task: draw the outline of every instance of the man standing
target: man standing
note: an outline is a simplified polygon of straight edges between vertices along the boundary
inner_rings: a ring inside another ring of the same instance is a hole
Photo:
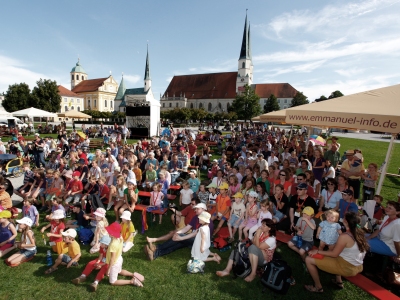
[[[264,155],[262,153],[258,153],[257,156],[257,160],[256,164],[259,165],[260,169],[260,171],[264,170],[268,170],[268,162],[264,159]]]
[[[341,174],[345,176],[348,180],[349,186],[353,188],[354,194],[355,203],[358,204],[358,199],[360,195],[361,175],[365,172],[365,168],[362,162],[363,157],[361,153],[354,154],[354,150],[349,150],[345,152],[346,156],[346,160],[343,161],[341,168]]]
[[[340,154],[339,152],[336,144],[332,144],[331,149],[325,152],[324,156],[325,160],[327,160],[331,161],[332,165],[336,172],[340,159]]]

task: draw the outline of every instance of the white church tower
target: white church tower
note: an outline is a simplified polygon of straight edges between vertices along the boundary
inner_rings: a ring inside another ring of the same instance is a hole
[[[151,79],[150,72],[149,57],[148,46],[147,44],[147,49],[146,64],[145,68],[144,85],[144,92],[147,92],[151,87]]]
[[[241,91],[243,86],[248,85],[252,85],[253,81],[253,66],[251,50],[250,33],[250,26],[247,21],[247,12],[245,22],[242,42],[240,54],[238,62],[238,72],[236,86],[236,91],[237,93]]]
[[[73,67],[70,73],[71,75],[71,90],[82,81],[88,79],[88,75],[80,64],[79,58],[77,63],[75,67]]]

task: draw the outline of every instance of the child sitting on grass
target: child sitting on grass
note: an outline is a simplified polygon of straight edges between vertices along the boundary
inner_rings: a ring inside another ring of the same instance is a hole
[[[66,253],[68,250],[63,241],[62,234],[65,228],[64,217],[65,219],[65,211],[59,209],[55,211],[54,211],[51,218],[50,224],[47,225],[42,228],[40,232],[43,234],[46,229],[50,227],[51,227],[50,233],[47,233],[47,237],[49,237],[50,241],[49,245],[52,246],[52,250],[57,253],[60,254]]]
[[[62,233],[63,239],[68,248],[68,254],[60,254],[52,267],[46,271],[45,270],[45,274],[50,274],[58,269],[59,264],[66,265],[67,268],[69,268],[72,266],[78,266],[78,262],[80,257],[81,257],[81,252],[79,244],[75,241],[75,239],[77,235],[77,233],[75,229],[68,229],[67,231],[63,232]]]
[[[29,198],[24,199],[23,202],[24,205],[22,209],[23,215],[23,217],[27,217],[27,218],[31,219],[32,223],[33,224],[29,227],[35,226],[39,226],[39,213],[35,206],[33,205],[34,201],[34,199],[29,197]]]
[[[92,254],[98,252],[100,249],[100,241],[103,236],[107,236],[108,234],[106,230],[104,228],[108,226],[108,222],[106,216],[106,210],[103,208],[97,208],[95,212],[93,214],[95,218],[96,224],[96,226],[94,234],[94,238],[92,242],[91,243],[92,248],[90,249],[90,253]]]
[[[11,256],[5,261],[8,266],[14,267],[20,265],[20,264],[29,260],[37,253],[37,248],[35,242],[34,234],[31,228],[33,224],[32,219],[25,217],[21,219],[16,221],[19,225],[19,227],[22,231],[21,238],[21,242],[15,242],[17,248],[21,250]]]
[[[313,237],[314,231],[316,228],[315,222],[312,218],[314,214],[314,208],[308,206],[303,209],[302,213],[302,217],[299,218],[296,224],[295,229],[297,233],[288,243],[289,248],[293,250],[299,254],[302,260],[305,268],[304,262],[307,252],[311,250],[314,245]]]
[[[75,215],[75,219],[73,220],[68,220],[66,224],[66,228],[79,228],[86,227],[88,226],[88,222],[85,218],[84,215],[85,215],[83,210],[82,209],[81,203],[75,203],[72,209],[72,210]]]
[[[7,210],[0,211],[0,257],[4,256],[6,254],[15,248],[14,242],[16,237],[17,237],[17,232],[15,226],[10,222],[11,216],[12,218],[11,212]]]
[[[63,205],[62,206],[63,199],[59,197],[54,197],[51,202],[52,204],[51,209],[51,213],[44,218],[48,221],[50,221],[52,218],[53,214],[55,211],[60,209],[61,210],[64,212],[64,218],[65,216],[65,209]]]
[[[121,221],[122,219],[121,226],[121,233],[123,241],[123,247],[122,251],[125,252],[129,251],[134,245],[133,241],[136,234],[135,228],[132,221],[131,220],[131,213],[128,211],[124,211],[121,216]]]
[[[198,217],[200,225],[195,238],[192,248],[191,252],[191,256],[195,259],[200,260],[204,262],[211,261],[215,261],[219,264],[222,258],[216,253],[211,253],[209,249],[211,244],[210,241],[210,229],[208,225],[210,222],[211,215],[207,212],[203,211]]]

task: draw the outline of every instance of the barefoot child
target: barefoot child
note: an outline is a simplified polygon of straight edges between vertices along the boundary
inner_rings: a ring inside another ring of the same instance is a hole
[[[108,222],[106,216],[105,218],[106,212],[107,211],[103,208],[97,208],[95,212],[93,214],[95,218],[96,222],[96,228],[94,234],[94,238],[91,244],[92,248],[90,249],[90,253],[92,254],[98,252],[100,249],[100,241],[103,236],[108,236],[108,232],[104,228],[108,226]]]
[[[15,226],[10,221],[11,215],[12,217],[11,212],[7,210],[4,210],[0,212],[0,257],[4,256],[6,254],[12,250],[16,247],[14,244],[15,239],[17,236],[17,232]]]
[[[234,237],[237,230],[243,221],[244,219],[246,209],[243,203],[243,194],[239,192],[235,194],[234,193],[233,197],[235,201],[232,205],[231,209],[230,216],[228,223],[228,228],[230,236],[228,242],[231,243],[234,241]],[[233,226],[233,230],[232,232],[232,228]]]
[[[65,265],[68,269],[72,266],[78,266],[78,262],[81,256],[81,252],[79,244],[75,241],[75,239],[77,235],[77,233],[75,229],[68,229],[67,231],[63,232],[62,233],[63,238],[64,242],[67,246],[68,254],[60,254],[56,260],[53,266],[44,273],[46,274],[50,274],[57,270],[60,264]]]
[[[32,232],[31,228],[33,224],[32,219],[25,217],[21,219],[16,221],[19,225],[19,229],[22,229],[21,242],[15,242],[17,248],[21,250],[11,256],[5,261],[7,265],[14,267],[19,265],[24,262],[31,259],[37,252],[33,230]]]
[[[129,251],[134,245],[133,241],[136,234],[136,232],[132,221],[131,220],[131,213],[128,211],[124,211],[121,216],[122,223],[121,224],[121,233],[123,241],[123,247],[122,251],[125,252]]]
[[[211,261],[215,261],[219,264],[221,259],[219,255],[215,253],[211,253],[209,249],[211,244],[210,243],[210,229],[208,225],[210,223],[210,219],[211,215],[207,212],[203,211],[198,217],[200,225],[195,238],[192,248],[191,252],[191,256],[195,259],[200,260],[204,262]]]
[[[341,230],[341,226],[337,223],[339,218],[339,213],[333,210],[325,211],[326,220],[321,222],[319,225],[316,236],[320,241],[319,250],[323,251],[326,245],[328,246],[329,250],[333,250],[334,247],[337,241],[339,236],[342,232]]]
[[[297,233],[288,243],[289,248],[290,248],[299,254],[302,259],[304,264],[305,257],[307,252],[312,249],[313,245],[314,245],[313,238],[314,231],[316,227],[315,223],[312,217],[314,214],[314,208],[308,206],[303,209],[302,213],[302,217],[299,218],[296,224],[295,229]]]
[[[227,183],[223,182],[219,187],[218,186],[220,193],[217,197],[216,202],[216,209],[211,218],[212,221],[217,220],[215,219],[219,220],[218,226],[217,227],[214,231],[213,236],[215,236],[219,231],[222,227],[224,223],[228,219],[230,215],[230,211],[231,201],[229,196],[228,195],[228,191],[229,187]]]

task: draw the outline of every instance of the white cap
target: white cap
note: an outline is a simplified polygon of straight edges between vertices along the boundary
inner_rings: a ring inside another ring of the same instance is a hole
[[[131,212],[127,211],[124,211],[120,217],[121,219],[130,220],[131,220]]]
[[[198,203],[198,204],[193,207],[196,208],[201,208],[205,210],[207,210],[207,208],[205,204],[203,203]]]
[[[127,181],[128,185],[129,183],[135,185],[136,185],[136,180],[130,179],[128,180]]]
[[[62,235],[68,237],[76,238],[77,234],[76,230],[74,229],[69,229],[64,232],[62,232]]]
[[[16,222],[20,224],[24,224],[30,227],[32,227],[33,223],[33,222],[30,218],[26,217],[23,218],[19,220],[16,220]]]

